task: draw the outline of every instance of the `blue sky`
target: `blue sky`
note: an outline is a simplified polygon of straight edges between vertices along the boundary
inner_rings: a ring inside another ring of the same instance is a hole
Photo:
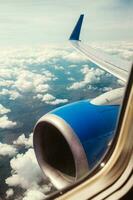
[[[82,34],[82,39],[86,41],[97,41],[120,40],[133,40],[132,32],[133,34],[133,16],[132,12],[133,6],[133,0],[11,0],[0,0],[0,45],[33,45],[51,43],[61,43],[66,41],[72,30],[76,20],[81,13],[85,13],[85,19]]]

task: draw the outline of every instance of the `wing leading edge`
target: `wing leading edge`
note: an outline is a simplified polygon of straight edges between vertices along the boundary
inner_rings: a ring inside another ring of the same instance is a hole
[[[114,59],[110,56],[107,54],[101,52],[101,49],[100,52],[99,52],[88,45],[83,43],[79,39],[80,34],[83,20],[84,16],[85,15],[81,15],[71,35],[69,39],[73,46],[75,48],[83,54],[92,62],[101,68],[110,73],[116,77],[120,79],[125,82],[127,82],[128,78],[129,71],[131,66],[131,63],[127,61],[124,61],[120,59]]]

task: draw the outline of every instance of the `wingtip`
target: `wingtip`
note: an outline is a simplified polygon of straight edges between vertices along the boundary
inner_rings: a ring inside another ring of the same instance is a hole
[[[84,17],[84,14],[81,14],[77,22],[75,27],[74,28],[72,33],[69,39],[70,40],[72,40],[79,41],[81,29]]]

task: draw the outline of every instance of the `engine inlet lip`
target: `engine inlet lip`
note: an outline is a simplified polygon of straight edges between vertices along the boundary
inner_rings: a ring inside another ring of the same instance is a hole
[[[66,122],[61,118],[56,115],[49,113],[40,118],[40,119],[35,126],[34,131],[33,140],[33,144],[36,156],[39,164],[44,174],[51,179],[51,180],[58,189],[61,189],[69,185],[88,173],[89,169],[88,163],[85,152],[81,143],[79,139],[74,132],[67,122]],[[69,146],[71,150],[74,160],[75,165],[76,173],[74,178],[70,177],[69,177],[55,169],[46,162],[41,155],[41,148],[39,144],[39,139],[37,129],[38,126],[42,124],[43,123],[47,123],[51,124],[60,131],[59,132],[63,135]]]

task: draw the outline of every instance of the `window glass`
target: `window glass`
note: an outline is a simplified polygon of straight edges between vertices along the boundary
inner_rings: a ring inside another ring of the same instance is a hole
[[[121,66],[125,63],[131,63],[133,60],[133,40],[132,35],[133,27],[131,23],[133,3],[130,1],[94,1],[96,2],[82,0],[72,1],[67,0],[61,1],[40,1],[33,0],[29,1],[24,0],[20,1],[13,0],[0,2],[0,108],[0,197],[3,199],[18,199],[28,200],[33,199],[40,200],[55,191],[63,188],[78,180],[92,171],[100,162],[109,147],[114,136],[116,126],[118,119],[126,84],[123,80],[103,70],[96,64],[88,60],[89,59],[74,49],[71,44],[67,41],[77,21],[80,14],[84,11],[85,16],[81,38],[88,45],[96,51],[103,52],[103,62],[106,58],[105,54],[111,55],[107,64],[118,62],[116,66]],[[33,145],[33,127],[36,134],[34,137],[34,148]],[[127,72],[130,64],[124,65]],[[37,121],[44,115],[38,126]],[[98,53],[95,57],[99,57]]]

